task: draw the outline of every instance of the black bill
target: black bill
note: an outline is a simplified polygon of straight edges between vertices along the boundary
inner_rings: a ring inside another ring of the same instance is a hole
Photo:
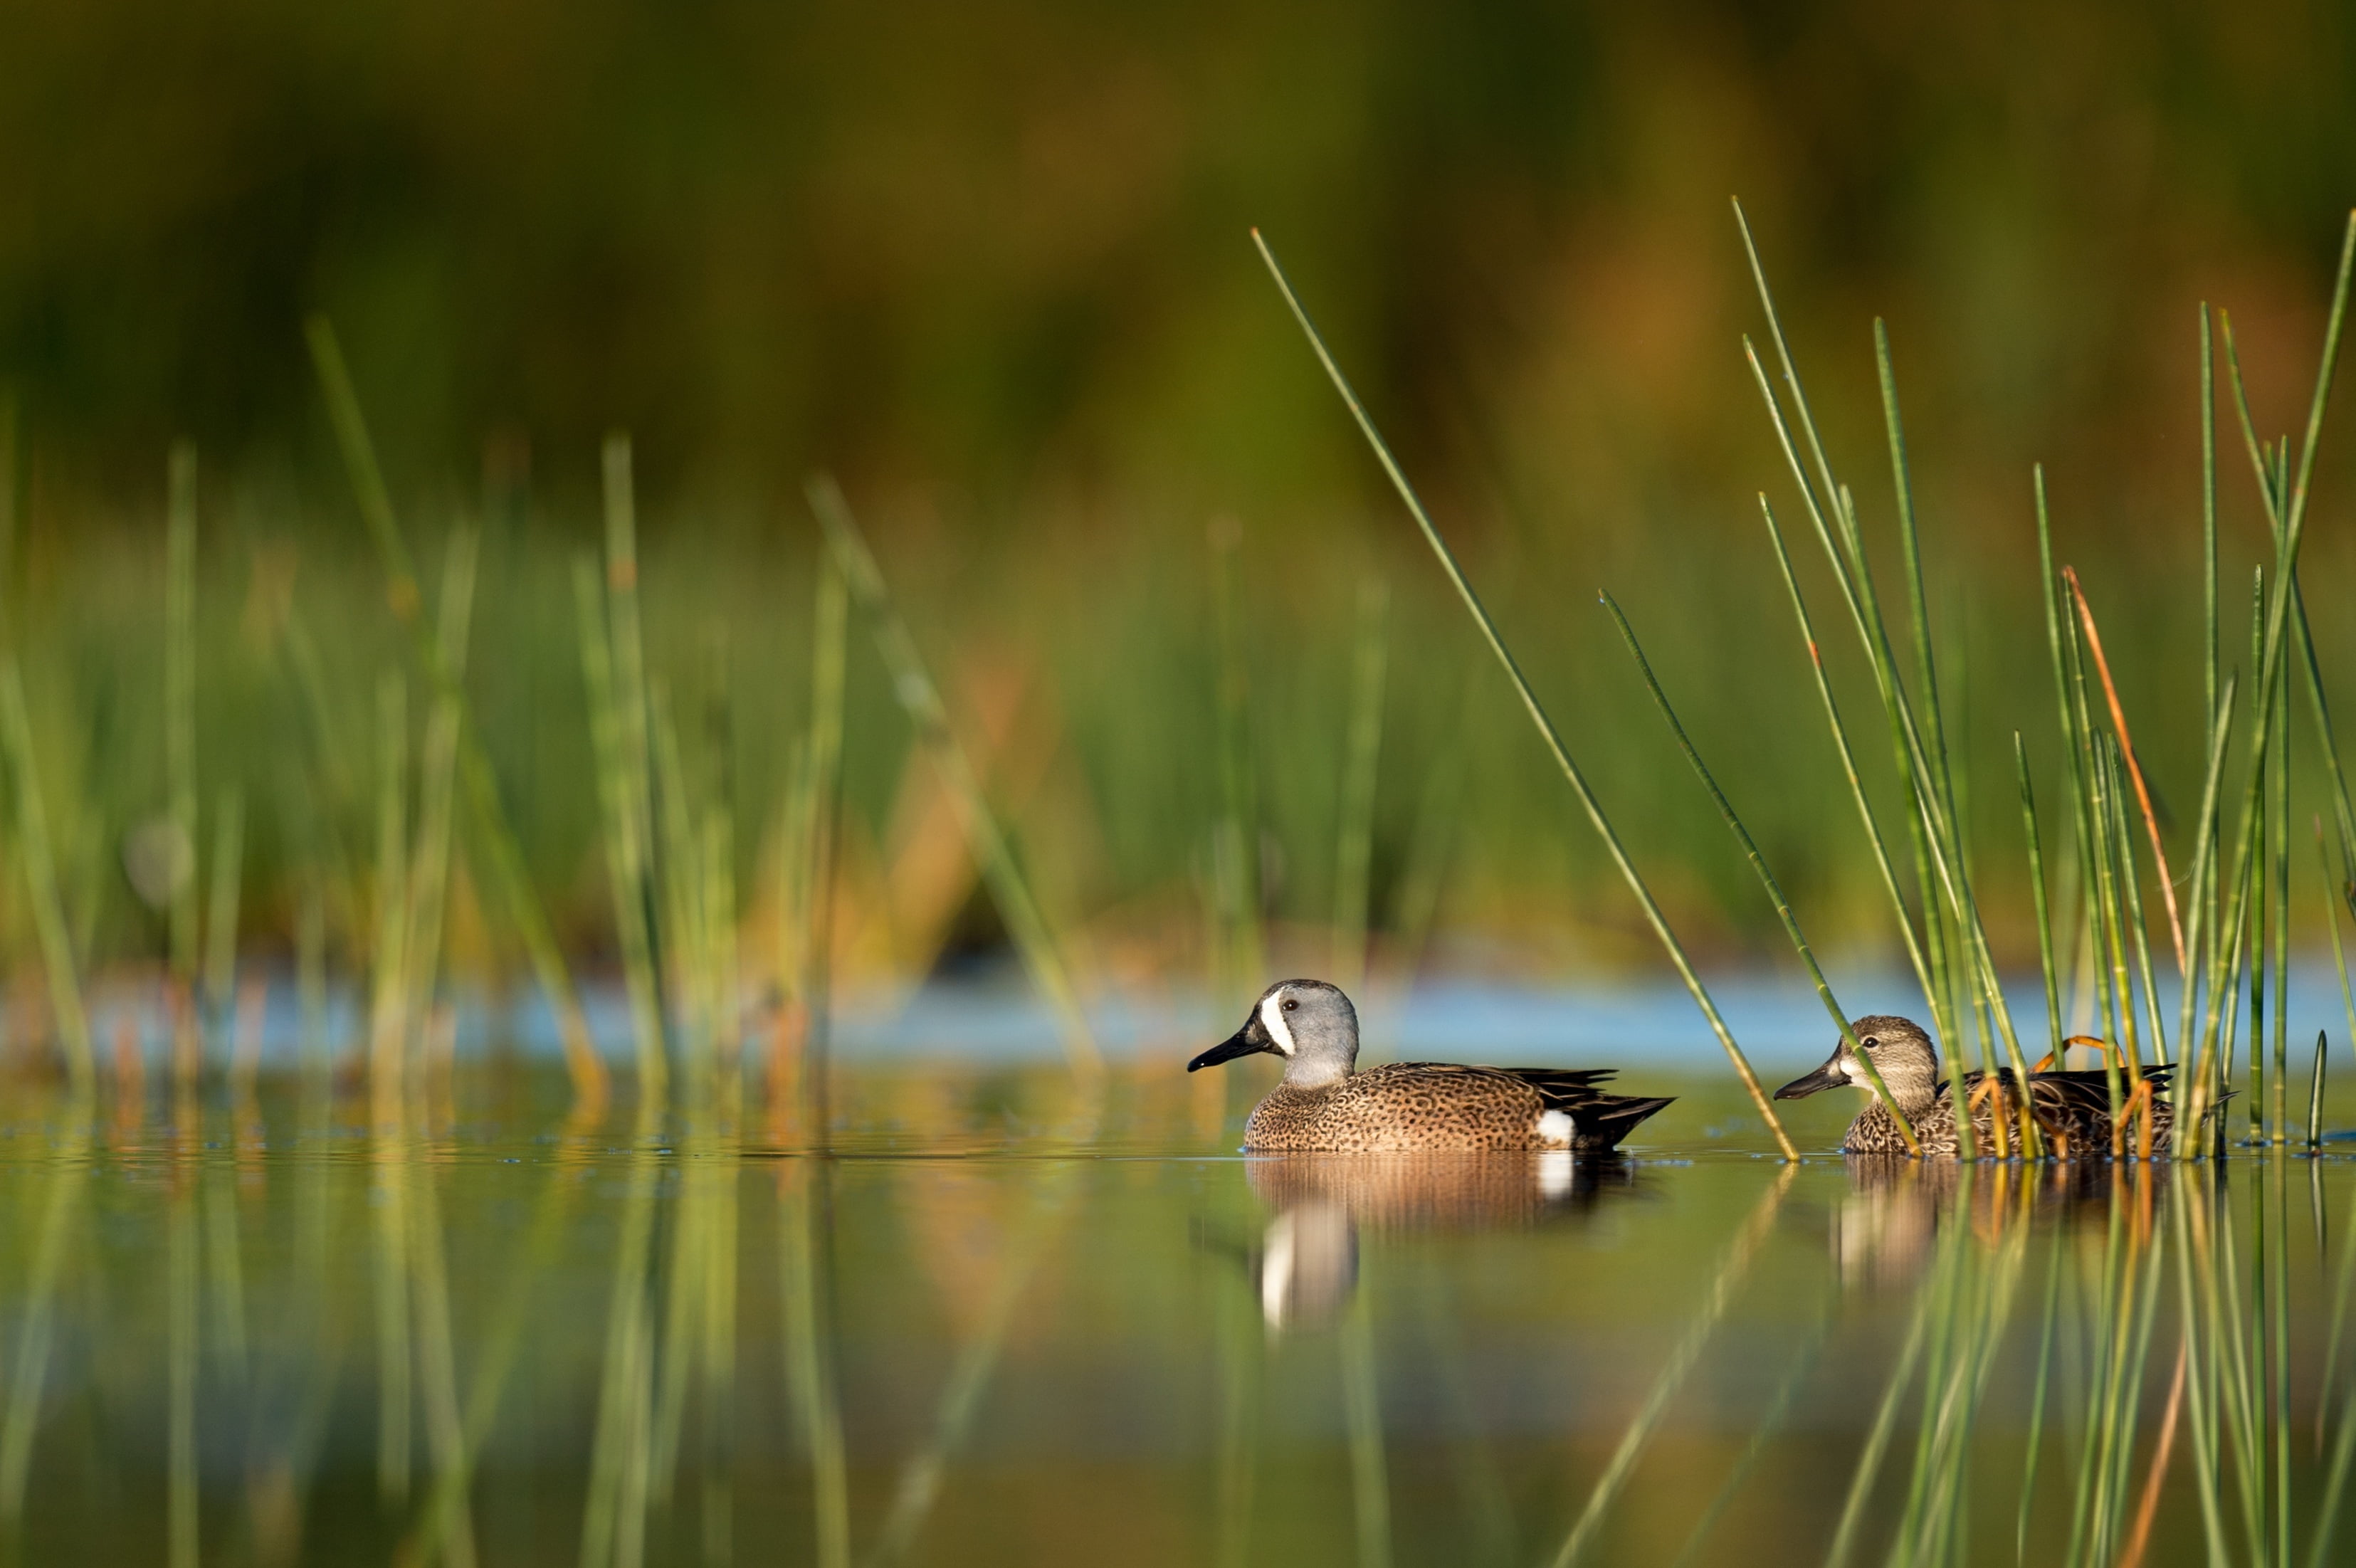
[[[1779,1088],[1772,1098],[1779,1100],[1802,1098],[1829,1089],[1847,1087],[1851,1080],[1841,1066],[1838,1051],[1819,1069]]]
[[[1188,1063],[1189,1073],[1204,1068],[1218,1065],[1250,1054],[1277,1053],[1278,1049],[1255,1011],[1244,1027],[1227,1039],[1200,1054]]]

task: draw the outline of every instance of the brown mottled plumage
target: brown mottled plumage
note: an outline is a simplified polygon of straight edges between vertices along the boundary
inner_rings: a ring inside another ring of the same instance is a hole
[[[1270,987],[1256,1004],[1243,1029],[1188,1064],[1190,1071],[1248,1054],[1269,1052],[1286,1058],[1285,1078],[1255,1109],[1247,1125],[1246,1148],[1255,1152],[1387,1153],[1556,1149],[1598,1154],[1616,1147],[1629,1131],[1671,1101],[1615,1095],[1593,1087],[1612,1071],[1493,1068],[1436,1063],[1403,1063],[1354,1072],[1358,1040],[1355,1010],[1340,989],[1318,981],[1295,979]]]
[[[1910,1020],[1893,1015],[1869,1015],[1850,1025],[1893,1099],[1911,1122],[1924,1157],[1955,1158],[1960,1149],[1952,1087],[1937,1078],[1937,1051],[1926,1033]],[[2028,1076],[2030,1110],[2052,1153],[2064,1157],[2106,1157],[2111,1154],[2113,1125],[2108,1078],[2103,1071],[2046,1071]],[[1984,1152],[1997,1148],[1995,1113],[2000,1103],[2009,1121],[2019,1101],[2018,1079],[2008,1069],[1997,1072],[1997,1089],[1982,1094],[1985,1074],[1967,1073],[1963,1079],[1977,1145]],[[1858,1155],[1907,1153],[1894,1116],[1877,1095],[1858,1115],[1844,1138],[1843,1150]],[[1831,1087],[1870,1086],[1863,1069],[1844,1040],[1822,1068],[1777,1090],[1776,1099],[1800,1098]],[[2151,1086],[2151,1154],[2165,1158],[2171,1151],[2174,1107],[2163,1097],[2169,1069],[2148,1066],[2142,1070]],[[2142,1129],[2131,1121],[2126,1134],[2126,1152],[2136,1153]]]

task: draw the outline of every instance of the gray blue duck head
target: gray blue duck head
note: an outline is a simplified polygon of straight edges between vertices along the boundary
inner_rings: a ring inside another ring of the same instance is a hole
[[[1354,1006],[1340,988],[1314,979],[1293,979],[1272,984],[1256,1002],[1243,1027],[1226,1040],[1201,1053],[1187,1065],[1190,1072],[1253,1054],[1275,1054],[1286,1059],[1285,1082],[1297,1088],[1313,1088],[1335,1082],[1351,1076],[1358,1048],[1357,1021]]]
[[[1930,1103],[1936,1097],[1937,1053],[1930,1036],[1912,1021],[1895,1015],[1870,1015],[1856,1019],[1849,1027],[1901,1107]],[[1774,1097],[1779,1100],[1802,1098],[1828,1089],[1850,1086],[1869,1087],[1869,1079],[1846,1039],[1837,1043],[1831,1058],[1819,1069],[1776,1090]]]

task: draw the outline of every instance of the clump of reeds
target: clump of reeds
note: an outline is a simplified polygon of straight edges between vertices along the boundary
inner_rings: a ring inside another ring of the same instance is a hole
[[[2341,333],[2356,238],[2351,217],[2301,442],[2261,440],[2252,418],[2229,320],[2220,317],[2230,396],[2268,528],[2272,561],[2254,584],[2249,669],[2220,676],[2213,362],[2210,311],[2201,307],[2203,599],[2207,627],[2201,811],[2173,858],[2087,593],[2072,567],[2056,564],[2042,470],[2032,475],[2033,520],[2063,763],[2060,801],[2075,929],[2056,933],[2040,813],[2022,730],[2013,733],[2013,760],[2045,998],[2046,1039],[2027,1045],[2004,993],[1966,820],[1968,759],[1954,749],[1933,635],[1906,439],[1888,331],[1876,321],[1875,345],[1904,596],[1897,611],[1884,606],[1856,491],[1833,464],[1740,207],[1735,215],[1768,328],[1774,374],[1746,338],[1743,350],[1878,699],[1899,795],[1899,853],[1861,774],[1858,747],[1835,698],[1826,657],[1772,506],[1760,496],[1770,541],[1877,880],[1934,1029],[1951,1061],[2017,1081],[2066,1056],[2062,1000],[2072,959],[2093,974],[2117,1148],[2142,1158],[2154,1154],[2148,1069],[2173,1074],[2180,1109],[2176,1152],[2198,1158],[2222,1144],[2222,1105],[2235,1074],[2237,1001],[2246,980],[2251,1136],[2276,1144],[2293,1140],[2288,1032],[2291,685],[2301,675],[2329,787],[2343,899],[2356,912],[2356,827],[2297,571],[2317,452]],[[1779,1144],[1793,1153],[1751,1069],[1553,722],[1266,245],[1253,237],[1314,351],[1461,598]],[[1750,862],[1840,1036],[1857,1042],[1777,878],[1694,743],[1617,604],[1603,598],[1664,720]],[[2046,1134],[2019,1094],[1979,1149],[1970,1117],[1957,1118],[1963,1158],[2043,1155]],[[2165,1015],[2152,928],[2161,915],[2179,1000],[2174,1025]],[[2325,1042],[2318,1039],[2302,1141],[2319,1146]]]

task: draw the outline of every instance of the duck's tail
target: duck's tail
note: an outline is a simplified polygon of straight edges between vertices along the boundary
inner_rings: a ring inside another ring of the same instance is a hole
[[[1564,1106],[1577,1128],[1576,1147],[1581,1151],[1600,1153],[1614,1149],[1637,1125],[1675,1101],[1673,1097],[1650,1098],[1597,1093],[1583,1103]]]

